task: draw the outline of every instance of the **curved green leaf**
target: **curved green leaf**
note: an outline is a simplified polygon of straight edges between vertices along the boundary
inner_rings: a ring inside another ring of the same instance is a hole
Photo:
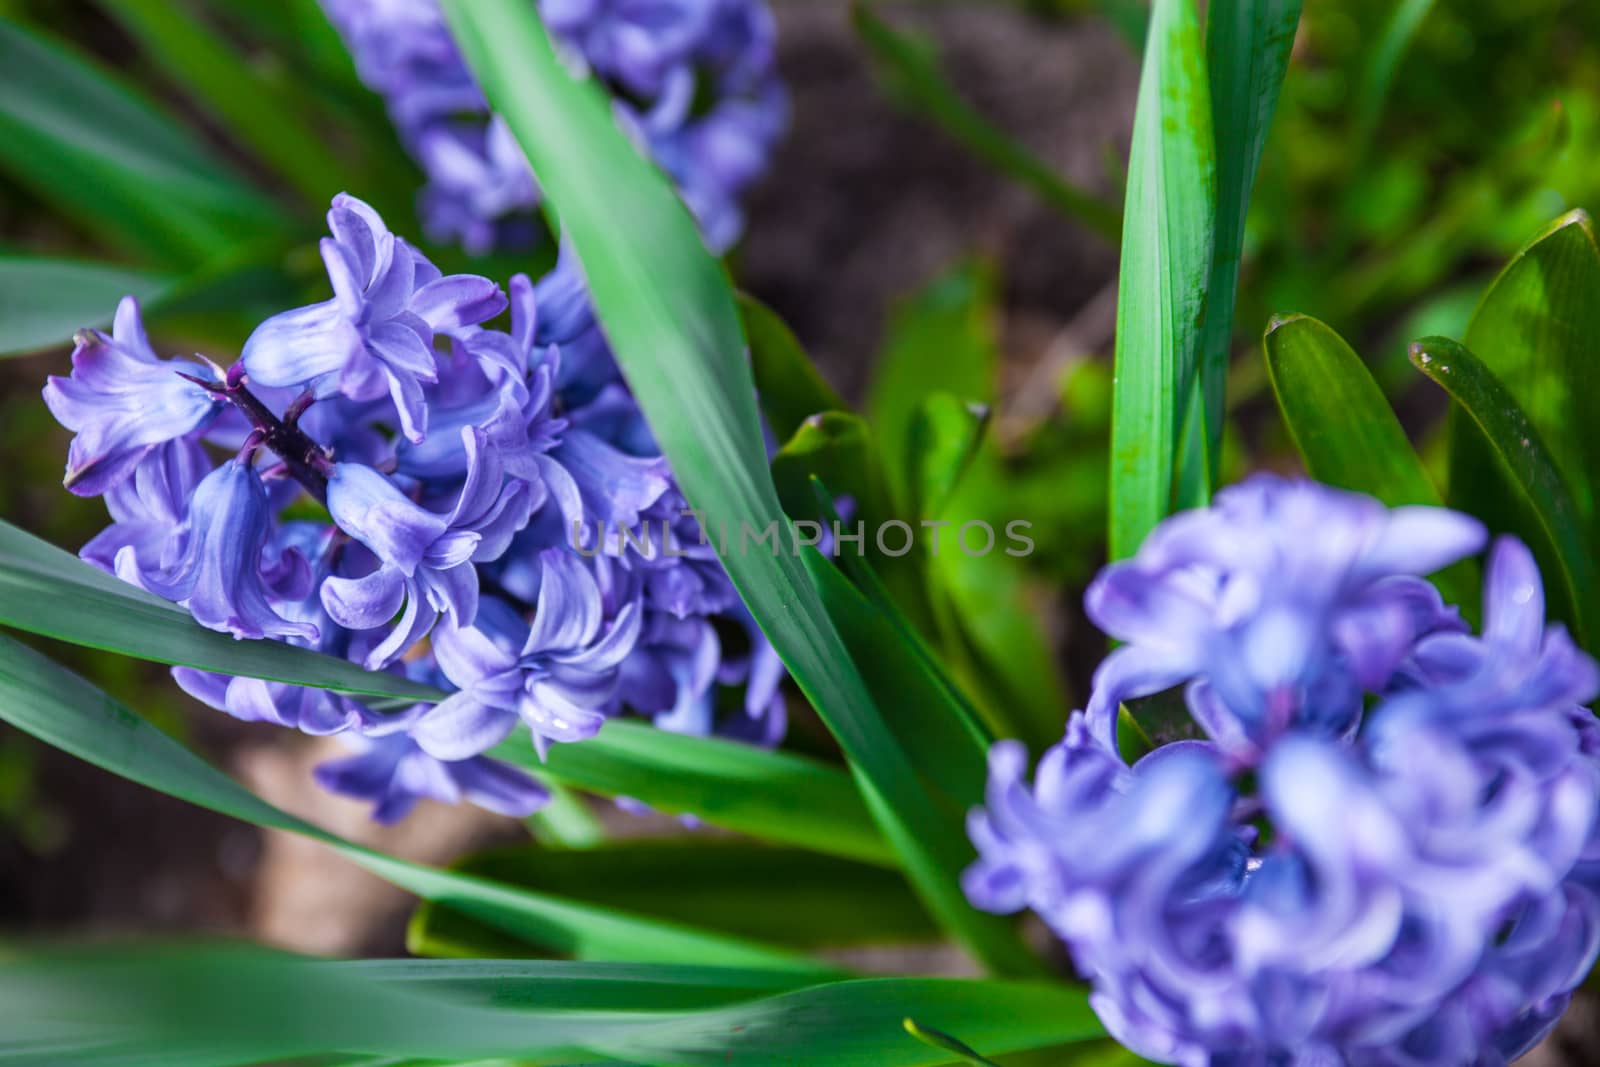
[[[124,582],[4,521],[0,521],[0,625],[76,644],[158,662],[410,702],[441,700],[443,692],[399,675],[368,671],[353,662],[272,640],[242,641],[198,625],[184,609]]]
[[[516,846],[477,853],[452,866],[454,870],[501,883],[743,938],[804,949],[870,944],[893,944],[937,940],[939,932],[899,873],[794,849],[777,849],[743,842],[703,838],[613,842],[577,850]],[[414,914],[407,943],[413,953],[473,958],[538,955],[526,945],[440,906],[424,903]]]
[[[908,434],[911,469],[909,484],[909,514],[916,518],[941,515],[971,465],[983,443],[991,412],[987,406],[964,401],[949,393],[934,392],[925,397],[913,414]]]
[[[112,234],[129,247],[165,262],[187,265],[220,253],[239,241],[283,226],[277,207],[214,158],[184,130],[80,56],[0,18],[0,168],[92,231]]]
[[[318,828],[259,799],[124,706],[35,651],[0,634],[0,719],[62,750],[150,788],[255,825],[291,832],[324,843],[360,866],[425,899],[437,901],[514,936],[556,951],[591,959],[715,963],[827,972],[827,965],[772,947],[500,884],[391,857]]]
[[[1268,374],[1284,421],[1310,476],[1328,484],[1371,495],[1390,507],[1406,505],[1442,506],[1442,499],[1383,392],[1358,354],[1333,330],[1318,320],[1302,315],[1273,316],[1263,339]],[[1472,611],[1479,600],[1477,564],[1464,560],[1433,577],[1446,601]]]
[[[1411,363],[1447,391],[1472,423],[1525,502],[1523,512],[1533,530],[1522,530],[1547,574],[1553,570],[1561,576],[1552,613],[1569,621],[1580,642],[1587,640],[1596,607],[1597,576],[1575,501],[1542,435],[1511,393],[1471,350],[1447,338],[1426,338],[1409,346]],[[1482,477],[1491,472],[1478,469],[1473,476]]]
[[[69,343],[75,332],[82,328],[108,325],[119,299],[130,294],[147,303],[173,288],[174,277],[106,264],[20,255],[0,256],[0,356],[21,354]]]
[[[1205,317],[1201,329],[1198,373],[1204,405],[1205,455],[1209,460],[1208,479],[1214,484],[1218,475],[1225,410],[1225,387],[1234,330],[1233,323],[1246,215],[1255,177],[1288,64],[1302,6],[1301,0],[1238,0],[1207,6],[1205,33],[1215,144],[1217,204]]]
[[[1595,358],[1595,338],[1600,335],[1600,255],[1588,215],[1576,210],[1556,220],[1514,257],[1479,301],[1463,342],[1489,369],[1537,429],[1570,490],[1591,551],[1600,549],[1593,475],[1600,469],[1600,365]],[[1498,526],[1502,511],[1513,512],[1518,493],[1498,478],[1475,473],[1483,458],[1468,428],[1452,440],[1452,473],[1451,498]]]
[[[0,1022],[8,1053],[19,1061],[98,1067],[233,1067],[333,1052],[453,1061],[506,1057],[520,1062],[571,1063],[608,1057],[661,1067],[767,1067],[802,1062],[812,1067],[928,1067],[949,1061],[949,1052],[920,1043],[902,1027],[907,1015],[993,1055],[1104,1039],[1082,990],[1062,985],[913,978],[860,979],[794,988],[791,975],[756,970],[504,961],[320,961],[243,947],[192,946],[141,951],[125,949],[37,956],[0,965]]]
[[[1358,354],[1331,328],[1308,315],[1274,315],[1262,339],[1268,373],[1283,419],[1310,475],[1321,482],[1375,496],[1389,506],[1412,504],[1439,506],[1442,500],[1383,393]]]
[[[1156,0],[1152,10],[1133,130],[1118,295],[1109,507],[1109,550],[1112,560],[1128,557],[1173,507],[1175,464],[1185,416],[1196,393],[1196,372],[1216,210],[1213,135],[1205,56],[1192,0]]]
[[[690,814],[710,824],[765,840],[880,865],[894,865],[894,854],[877,830],[852,780],[843,772],[806,757],[716,738],[675,734],[638,722],[608,721],[597,736],[580,744],[553,746],[542,762],[526,738],[508,740],[492,754],[564,785],[609,796],[627,796],[668,815]]]
[[[776,526],[781,541],[793,544],[767,467],[753,384],[730,285],[664,176],[650,167],[616,126],[607,99],[597,85],[575,81],[560,63],[533,8],[519,0],[444,0],[443,9],[469,64],[496,111],[504,116],[529,159],[583,266],[603,330],[686,496],[710,529]],[[931,910],[989,964],[1020,972],[1039,966],[1009,925],[973,910],[959,890],[959,873],[968,858],[960,814],[941,810],[884,723],[796,553],[727,552],[721,559],[746,605],[850,760],[870,808]]]

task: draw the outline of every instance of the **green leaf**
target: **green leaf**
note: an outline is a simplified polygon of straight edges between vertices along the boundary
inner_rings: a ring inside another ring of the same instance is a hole
[[[78,55],[4,20],[0,20],[0,168],[95,234],[109,234],[126,247],[165,263],[189,265],[227,250],[243,237],[259,235],[284,225],[276,207],[208,153],[189,133]]]
[[[996,280],[993,270],[982,262],[972,260],[939,277],[895,309],[874,372],[866,408],[867,418],[878,440],[891,486],[905,491],[916,478],[910,435],[917,411],[930,392],[945,392],[970,403],[991,404],[996,398],[999,358],[996,331]]]
[[[1115,207],[1066,180],[1049,164],[987,121],[956,92],[939,68],[938,58],[931,43],[898,31],[882,20],[871,6],[858,0],[852,7],[852,22],[858,36],[869,47],[888,86],[906,107],[937,126],[974,155],[1033,192],[1046,204],[1112,242],[1120,238],[1121,220]]]
[[[893,944],[936,940],[939,932],[899,873],[793,849],[778,849],[734,841],[701,838],[609,843],[577,851],[523,846],[480,852],[453,866],[456,871],[510,885],[742,938],[805,949],[868,944]],[[537,953],[445,908],[424,904],[414,916],[408,940],[410,950],[421,955],[526,956]]]
[[[1427,338],[1413,344],[1409,350],[1412,363],[1449,393],[1500,465],[1500,474],[1518,489],[1523,502],[1516,525],[1538,557],[1543,572],[1560,574],[1552,614],[1568,620],[1581,644],[1587,639],[1598,607],[1595,566],[1573,496],[1540,432],[1512,394],[1471,350],[1447,338]],[[1489,470],[1473,470],[1473,477],[1486,476]],[[1458,419],[1457,430],[1468,430]]]
[[[262,801],[115,700],[30,648],[0,635],[0,718],[54,746],[140,784],[255,825],[288,831],[322,842],[368,870],[425,899],[441,901],[500,930],[556,951],[587,958],[655,962],[686,961],[824,971],[827,966],[779,949],[492,882],[397,859],[333,835]]]
[[[1439,506],[1443,503],[1390,405],[1361,358],[1334,330],[1312,317],[1297,314],[1273,316],[1263,338],[1267,369],[1284,421],[1310,475],[1321,482],[1374,496],[1389,506],[1413,504]]]
[[[52,954],[0,964],[0,1019],[11,1055],[20,1061],[139,1067],[230,1067],[334,1052],[453,1062],[504,1057],[520,1062],[568,1063],[606,1057],[662,1067],[764,1067],[795,1063],[797,1051],[809,1067],[928,1067],[949,1061],[949,1053],[921,1043],[902,1028],[905,1016],[961,1036],[990,1055],[1104,1039],[1082,990],[1062,985],[913,978],[859,979],[792,989],[794,976],[758,970],[519,961],[313,961],[247,947],[187,946]]]
[[[1118,291],[1114,405],[1109,503],[1109,551],[1112,559],[1129,557],[1173,505],[1175,461],[1185,414],[1195,393],[1200,331],[1211,261],[1215,208],[1214,151],[1205,57],[1192,0],[1157,0],[1153,6],[1134,123]]]
[[[906,1018],[903,1024],[907,1032],[925,1044],[952,1054],[962,1062],[975,1067],[998,1067],[994,1062],[985,1058],[956,1038],[937,1030],[919,1025],[914,1019]]]
[[[1336,332],[1318,320],[1302,315],[1273,316],[1263,339],[1267,370],[1282,416],[1309,474],[1321,482],[1373,496],[1392,508],[1405,505],[1443,506],[1443,501],[1384,394],[1363,361]],[[1476,564],[1465,560],[1439,573],[1434,579],[1446,601],[1470,610],[1477,604],[1478,572]]]
[[[185,89],[196,105],[210,113],[222,129],[287,180],[302,196],[319,209],[344,186],[346,169],[323,138],[327,135],[301,119],[278,84],[257,72],[250,57],[241,53],[194,11],[186,0],[170,0],[154,4],[144,0],[98,0],[98,5],[132,37],[155,69]]]
[[[991,412],[987,406],[963,401],[949,393],[929,394],[914,412],[908,434],[909,457],[911,465],[909,512],[915,518],[941,515],[972,463],[983,443]]]
[[[1225,410],[1225,388],[1233,336],[1233,321],[1246,217],[1253,184],[1287,67],[1302,7],[1302,0],[1239,0],[1208,5],[1205,30],[1215,146],[1217,201],[1206,309],[1199,345],[1199,378],[1206,419],[1192,426],[1204,428],[1209,481],[1214,484],[1218,477]]]
[[[782,539],[792,543],[766,464],[754,388],[730,286],[665,177],[646,163],[615,124],[606,94],[593,83],[575,81],[560,63],[534,10],[520,0],[445,0],[443,8],[465,57],[493,106],[515,133],[582,264],[604,332],[688,501],[706,517],[708,527],[777,524]],[[804,566],[793,553],[729,553],[721,559],[748,608],[848,757],[875,819],[900,855],[928,907],[986,963],[1016,971],[1038,967],[1009,925],[971,909],[958,890],[959,872],[969,858],[959,813],[941,811],[878,713]]]
[[[816,514],[816,500],[809,480],[816,476],[838,494],[853,496],[857,506],[856,520],[864,522],[867,530],[866,551],[881,558],[875,533],[881,531],[883,522],[896,518],[874,436],[859,416],[840,411],[827,411],[807,417],[773,457],[771,467],[781,502],[790,516],[808,518]],[[885,538],[891,550],[898,552],[900,543]],[[909,554],[891,558],[910,559]]]
[[[806,757],[715,738],[675,734],[641,723],[613,719],[593,738],[582,743],[553,746],[541,762],[527,738],[508,739],[492,754],[563,785],[605,795],[629,797],[668,815],[692,815],[709,824],[770,841],[881,865],[894,865],[894,853],[880,835],[851,778],[843,772]]]
[[[130,294],[147,303],[170,290],[175,280],[170,276],[105,264],[19,255],[0,256],[0,356],[20,354],[69,343],[77,329],[108,325],[119,299]]]
[[[829,411],[848,411],[849,407],[820,374],[787,325],[775,312],[751,296],[739,292],[737,299],[745,335],[748,340],[754,376],[762,407],[774,436],[781,442],[790,439],[810,416]]]
[[[1600,550],[1600,533],[1593,479],[1600,466],[1600,365],[1594,357],[1595,338],[1600,335],[1600,257],[1589,216],[1579,210],[1558,218],[1514,257],[1480,300],[1463,341],[1481,359],[1539,432],[1572,495],[1590,552]],[[1484,456],[1467,426],[1453,437],[1451,500],[1465,505],[1495,526],[1501,514],[1514,512],[1519,493],[1496,475],[1481,476],[1475,468]]]
[[[159,662],[365,695],[416,701],[437,701],[445,695],[436,689],[395,674],[368,671],[355,663],[273,640],[240,640],[198,625],[184,609],[124,582],[4,521],[0,521],[0,625],[76,644]]]

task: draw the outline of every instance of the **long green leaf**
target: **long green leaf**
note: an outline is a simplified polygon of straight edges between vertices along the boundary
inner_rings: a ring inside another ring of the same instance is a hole
[[[743,938],[806,949],[864,944],[893,944],[937,940],[938,931],[900,874],[806,851],[703,838],[613,842],[577,850],[519,846],[479,852],[454,865],[454,870],[510,885]],[[528,946],[440,906],[425,904],[417,910],[410,927],[409,947],[417,954],[486,957],[539,955]]]
[[[881,865],[894,865],[894,854],[875,827],[850,776],[813,759],[720,739],[675,734],[640,723],[613,719],[593,738],[580,744],[554,745],[542,762],[526,738],[507,740],[493,754],[564,785],[605,795],[629,797],[668,815],[690,814],[707,823],[765,840]]]
[[[1417,505],[1442,506],[1443,501],[1383,392],[1358,354],[1333,329],[1306,315],[1274,316],[1263,338],[1268,373],[1284,421],[1309,474],[1320,481],[1373,496],[1389,506]],[[1478,603],[1476,565],[1465,561],[1440,572],[1434,579],[1446,601],[1470,609]]]
[[[1600,254],[1589,215],[1576,210],[1554,221],[1514,257],[1479,301],[1463,342],[1490,370],[1537,429],[1570,490],[1591,552],[1600,551],[1600,501],[1595,498],[1595,475],[1600,467],[1600,366],[1595,357],[1595,338],[1600,335]],[[1452,477],[1451,496],[1479,512],[1493,524],[1498,511],[1517,498],[1515,490],[1491,474],[1483,477],[1472,472],[1481,455],[1468,426],[1453,441],[1452,471],[1461,471],[1461,478]]]
[[[1357,163],[1364,162],[1375,136],[1386,100],[1400,68],[1401,62],[1434,5],[1435,0],[1399,0],[1394,5],[1388,20],[1369,53],[1367,63],[1357,86],[1354,108],[1355,118],[1355,151],[1352,157]]]
[[[1118,296],[1110,485],[1109,550],[1112,559],[1128,557],[1172,508],[1176,454],[1183,429],[1182,418],[1195,393],[1201,322],[1210,267],[1215,209],[1214,149],[1205,57],[1193,0],[1156,0],[1152,11],[1134,121]]]
[[[151,3],[146,0],[98,0],[99,5],[135,39],[156,69],[185,88],[196,104],[215,116],[224,130],[290,182],[314,207],[319,208],[344,186],[340,176],[346,171],[320,131],[301,119],[277,84],[259,74],[249,57],[233,48],[226,39],[196,14],[188,0]]]
[[[1046,204],[1112,242],[1120,237],[1121,221],[1116,208],[1062,177],[1052,166],[986,120],[958,94],[943,75],[931,44],[895,30],[866,3],[857,2],[852,9],[852,21],[856,32],[875,57],[889,85],[906,106],[939,127],[976,156],[1035,193]]]
[[[1302,0],[1239,0],[1208,5],[1205,30],[1215,146],[1217,202],[1210,275],[1200,341],[1199,376],[1204,405],[1205,455],[1209,460],[1208,478],[1214,484],[1218,476],[1225,409],[1225,386],[1232,343],[1234,313],[1246,216],[1253,184],[1287,67],[1302,7]]]
[[[445,0],[443,7],[458,43],[492,104],[517,136],[581,261],[604,331],[688,500],[713,527],[776,524],[781,542],[793,543],[768,472],[750,372],[730,284],[663,175],[648,166],[616,125],[600,87],[574,80],[557,58],[534,9],[520,0]],[[797,554],[759,552],[722,556],[735,587],[799,685],[842,746],[875,817],[932,911],[982,958],[998,967],[1021,971],[1037,966],[1010,926],[972,910],[958,888],[965,843],[959,814],[941,811],[884,724]]]
[[[792,976],[759,970],[500,961],[313,961],[245,947],[191,947],[46,955],[0,965],[0,1020],[9,1059],[83,1067],[231,1067],[335,1052],[454,1062],[495,1057],[569,1064],[601,1057],[661,1067],[774,1067],[802,1063],[812,1067],[924,1067],[949,1062],[949,1052],[920,1043],[902,1028],[906,1016],[992,1056],[1104,1038],[1081,990],[1061,985],[917,978],[864,979],[793,988]]]
[[[91,231],[109,234],[131,249],[164,262],[189,265],[218,254],[242,239],[283,227],[280,215],[271,203],[213,157],[184,130],[81,57],[0,18],[0,168]]]
[[[1374,496],[1390,506],[1414,504],[1440,506],[1443,502],[1389,403],[1359,355],[1330,327],[1307,315],[1273,316],[1263,338],[1268,374],[1285,423],[1310,475],[1322,482]]]
[[[656,962],[695,962],[825,971],[827,966],[771,947],[522,889],[397,859],[336,836],[262,801],[118,702],[35,651],[0,634],[0,718],[54,746],[140,784],[255,825],[288,831],[322,842],[368,870],[425,899],[438,901],[517,937],[583,958]]]
[[[438,701],[444,693],[396,674],[367,671],[355,663],[274,640],[242,641],[198,625],[182,608],[124,582],[4,521],[0,521],[0,625],[84,646],[160,662],[339,691],[413,701]]]
[[[175,281],[171,276],[104,264],[18,255],[0,256],[0,356],[19,354],[68,343],[78,328],[108,325],[119,298],[131,294],[145,303],[170,290]]]
[[[1522,518],[1513,528],[1525,536],[1547,574],[1553,571],[1561,576],[1554,614],[1569,621],[1580,642],[1585,641],[1596,621],[1591,613],[1599,606],[1596,568],[1573,495],[1541,433],[1513,395],[1471,350],[1447,338],[1426,338],[1409,346],[1411,363],[1447,391],[1468,418],[1523,499]],[[1473,476],[1488,476],[1489,470],[1478,470]]]

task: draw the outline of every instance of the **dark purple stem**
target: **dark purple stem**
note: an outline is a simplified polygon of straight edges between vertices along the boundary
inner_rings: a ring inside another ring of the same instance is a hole
[[[246,388],[247,377],[239,363],[228,370],[224,383],[211,382],[189,376],[184,376],[231,403],[241,412],[252,427],[253,445],[267,447],[280,458],[288,472],[320,503],[326,503],[327,482],[332,472],[332,460],[326,451],[297,427],[298,418],[311,403],[310,396],[303,396],[292,404],[286,419],[281,420]]]

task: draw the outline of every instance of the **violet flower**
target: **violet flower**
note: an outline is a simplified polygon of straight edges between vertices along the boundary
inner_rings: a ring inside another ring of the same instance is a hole
[[[58,422],[77,433],[71,444],[64,486],[79,496],[101,495],[131,476],[141,461],[158,447],[199,430],[223,409],[220,400],[191,378],[219,381],[221,372],[209,362],[162,360],[152,350],[143,326],[138,300],[129,295],[118,304],[111,336],[96,330],[79,331],[72,357],[73,370],[69,377],[49,377],[43,397]]]
[[[1475,529],[1447,511],[1383,510],[1374,503],[1316,486],[1260,480],[1219,497],[1215,509],[1175,517],[1153,532],[1136,561],[1107,569],[1097,595],[1126,594],[1110,618],[1140,621],[1132,648],[1142,657],[1157,649],[1156,617],[1173,621],[1171,649],[1204,648],[1169,674],[1172,680],[1243,678],[1227,707],[1288,709],[1270,728],[1243,714],[1225,731],[1196,713],[1211,739],[1172,741],[1129,765],[1089,716],[1075,712],[1062,742],[1041,757],[1031,786],[1021,745],[1004,741],[992,748],[986,803],[968,822],[980,858],[963,880],[969,900],[990,911],[1034,910],[1065,943],[1093,989],[1091,1002],[1112,1035],[1144,1058],[1188,1066],[1359,1064],[1393,1067],[1506,1064],[1548,1031],[1600,952],[1600,726],[1583,704],[1600,692],[1600,671],[1558,627],[1546,627],[1538,572],[1526,547],[1507,539],[1496,544],[1488,570],[1483,634],[1440,625],[1432,599],[1393,592],[1412,583],[1392,572],[1421,571],[1457,557]],[[1353,637],[1350,626],[1373,613],[1387,625]],[[1125,693],[1129,675],[1118,669],[1101,675]],[[1271,571],[1281,589],[1257,580]]]

